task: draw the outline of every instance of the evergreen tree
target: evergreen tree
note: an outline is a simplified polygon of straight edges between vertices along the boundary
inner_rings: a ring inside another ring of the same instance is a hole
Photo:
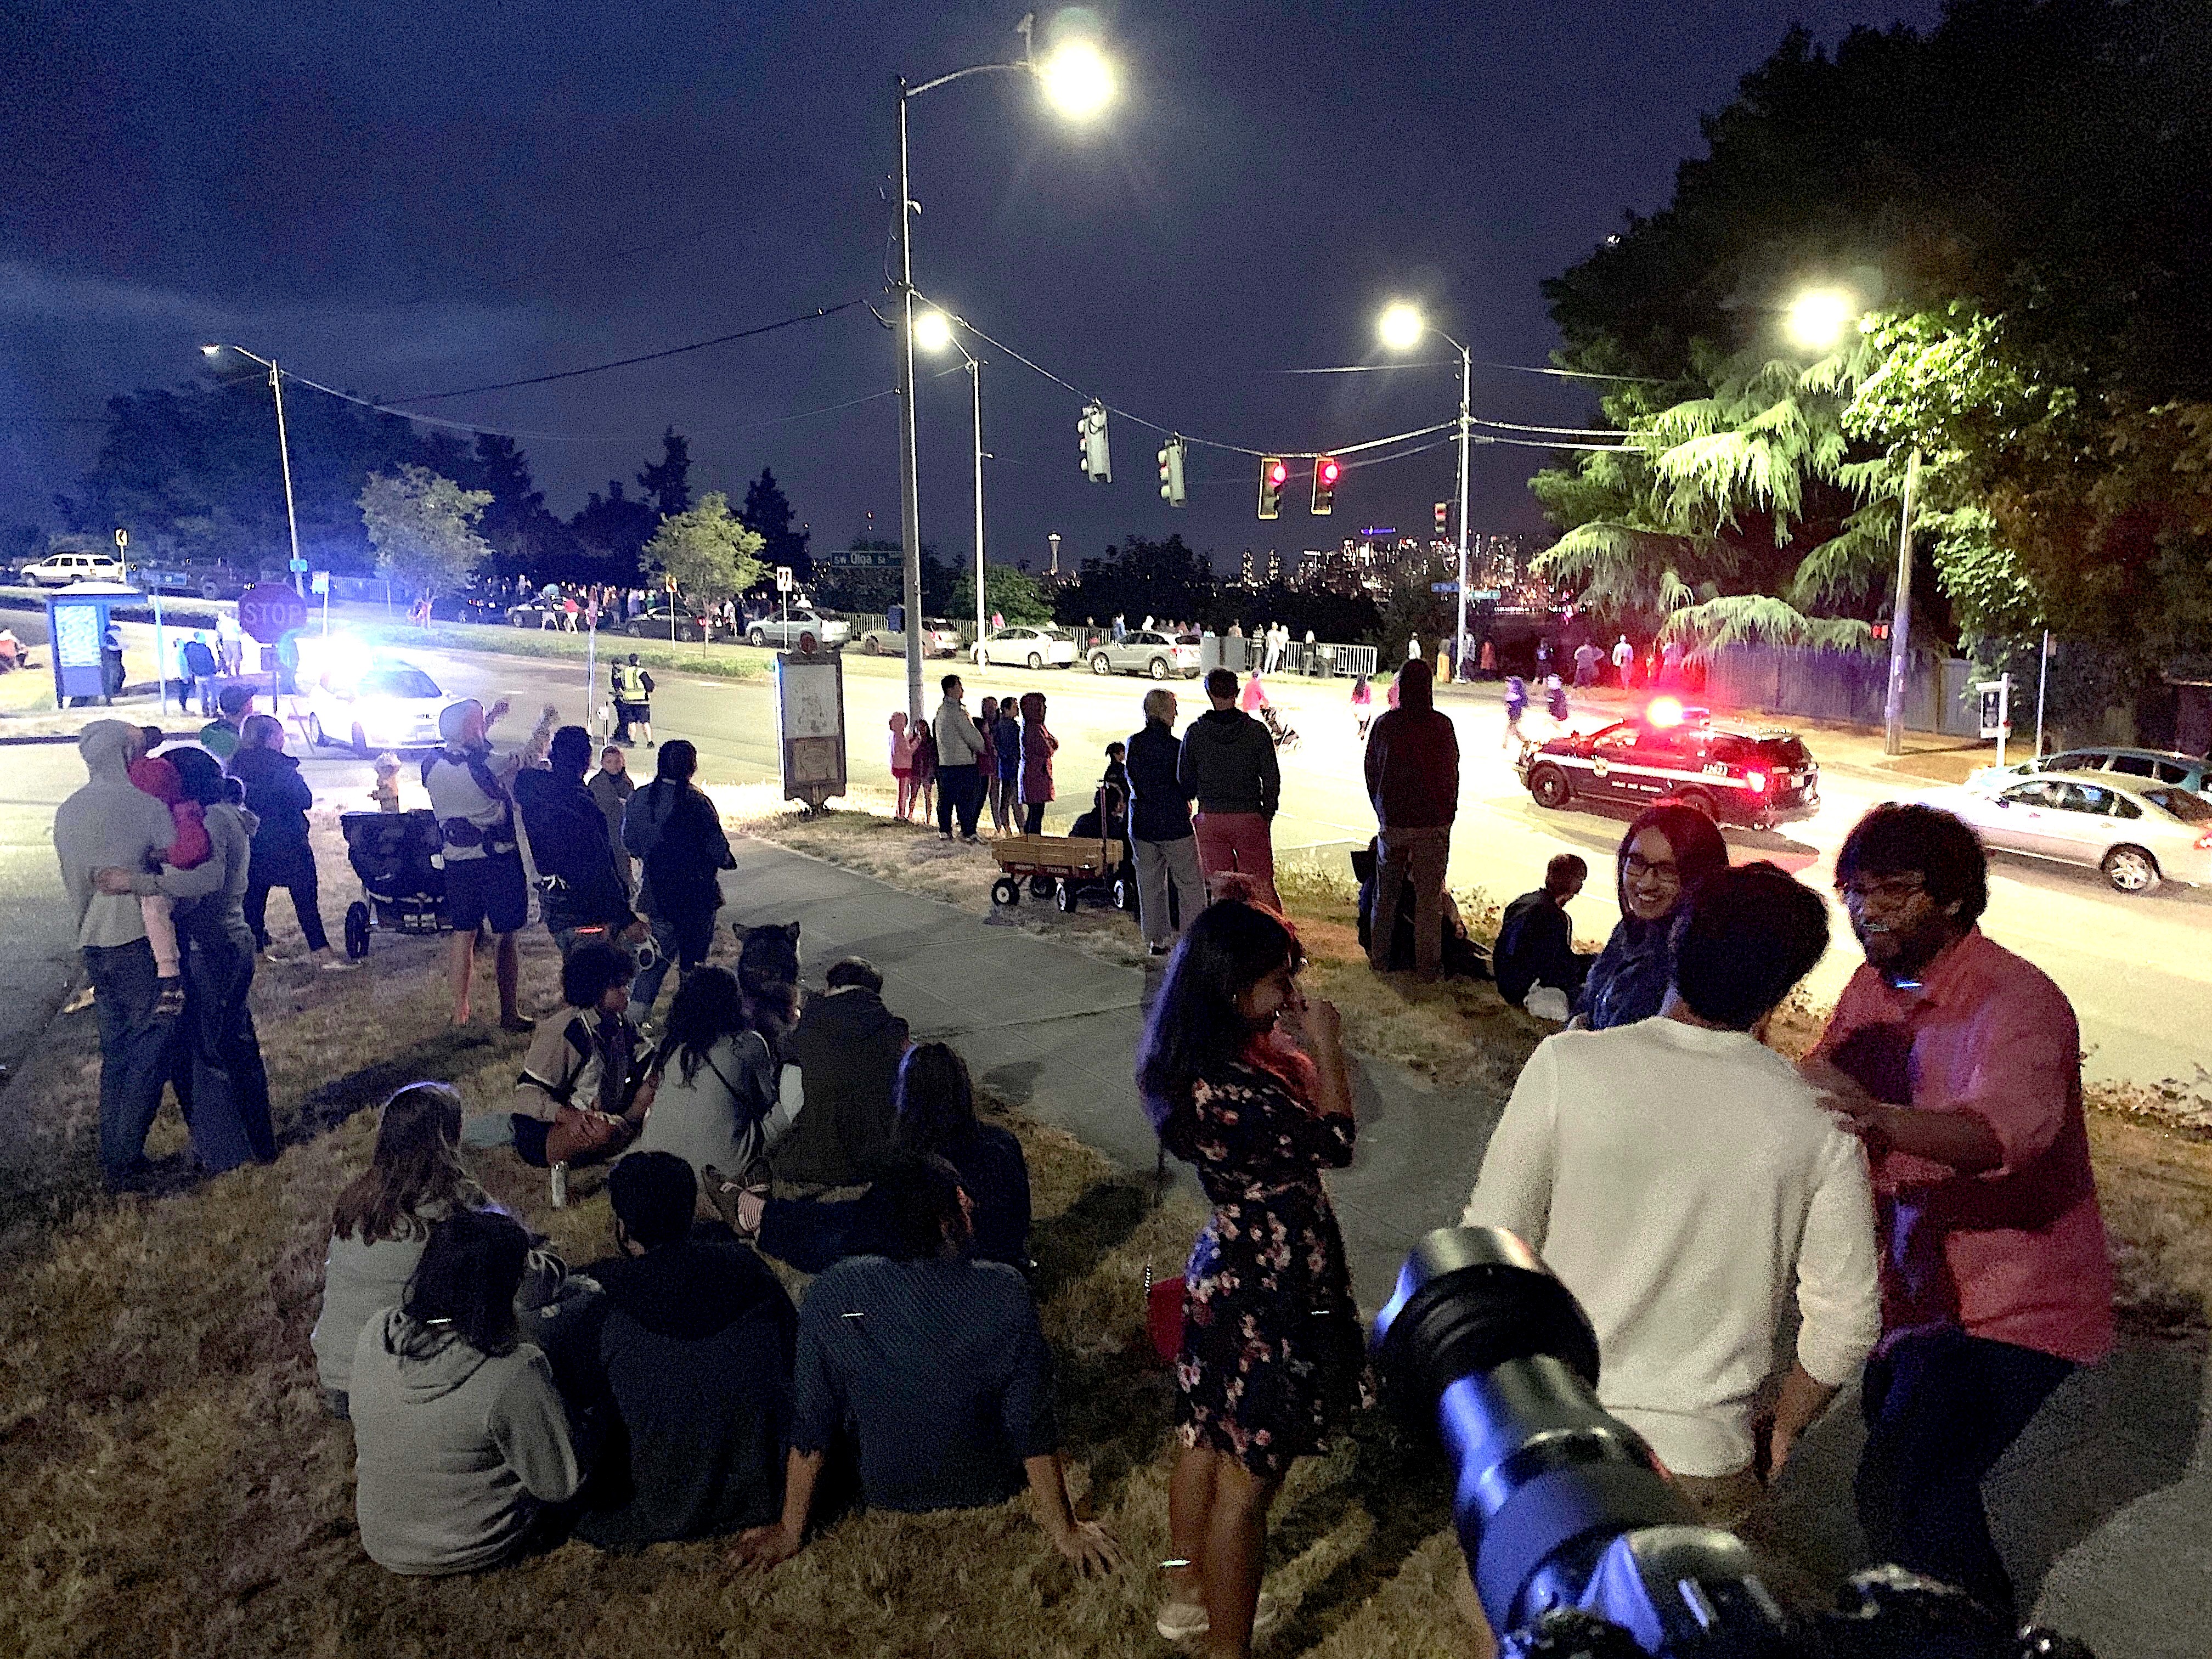
[[[636,481],[659,519],[684,514],[694,505],[688,477],[691,464],[688,441],[671,426],[663,432],[663,454],[659,461],[646,464],[636,475]]]
[[[813,573],[809,548],[810,532],[793,530],[793,509],[769,468],[764,467],[758,479],[749,484],[739,519],[764,538],[764,561],[771,568],[781,564],[791,567],[798,581],[805,584]]]

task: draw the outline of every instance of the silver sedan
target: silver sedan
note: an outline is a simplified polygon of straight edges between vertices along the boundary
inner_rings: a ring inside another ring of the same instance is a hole
[[[1965,787],[1929,792],[1922,799],[1953,812],[1971,824],[1990,848],[2100,870],[2116,890],[2130,894],[2148,892],[2166,879],[2192,885],[2212,885],[2212,802],[2181,787],[2131,779],[2124,783],[2114,774],[2042,774],[1991,793]]]

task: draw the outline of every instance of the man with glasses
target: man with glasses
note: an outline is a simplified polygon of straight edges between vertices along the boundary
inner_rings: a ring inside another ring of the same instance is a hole
[[[2078,1025],[2067,996],[2037,968],[1990,940],[1976,926],[1987,902],[1986,856],[1972,830],[1954,816],[1923,805],[1893,804],[1874,808],[1852,830],[1838,858],[1838,887],[1865,957],[1802,1073],[1856,1128],[1870,1153],[1883,1242],[1883,1337],[1865,1373],[1863,1409],[1869,1434],[1855,1485],[1859,1516],[1875,1556],[1963,1587],[1995,1613],[2014,1615],[2013,1587],[1990,1538],[1979,1484],[2048,1397],[2077,1366],[2100,1360],[2113,1345],[2112,1284],[2082,1115]]]

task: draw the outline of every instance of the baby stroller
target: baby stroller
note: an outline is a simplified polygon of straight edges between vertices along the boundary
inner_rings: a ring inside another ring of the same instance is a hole
[[[442,848],[442,837],[435,814],[426,809],[394,813],[371,811],[341,814],[340,821],[350,864],[362,884],[364,898],[348,906],[343,927],[347,957],[358,960],[368,954],[371,926],[401,933],[431,936],[451,928],[446,912],[443,867],[432,860]]]
[[[1264,702],[1260,708],[1261,716],[1268,730],[1275,747],[1279,751],[1290,752],[1296,750],[1300,742],[1299,733],[1283,721],[1272,704]]]

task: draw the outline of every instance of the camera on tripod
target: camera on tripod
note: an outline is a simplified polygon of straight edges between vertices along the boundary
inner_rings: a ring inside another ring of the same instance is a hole
[[[1766,1586],[1753,1552],[1732,1534],[1705,1526],[1638,1434],[1599,1404],[1597,1338],[1573,1296],[1515,1234],[1489,1228],[1437,1230],[1410,1255],[1374,1330],[1377,1360],[1394,1410],[1413,1432],[1440,1440],[1454,1475],[1454,1521],[1478,1596],[1507,1654],[1588,1656],[1592,1659],[2091,1659],[2087,1648],[2039,1632],[2014,1632],[1959,1590],[1889,1566],[1856,1575],[1834,1611],[1794,1617]]]

